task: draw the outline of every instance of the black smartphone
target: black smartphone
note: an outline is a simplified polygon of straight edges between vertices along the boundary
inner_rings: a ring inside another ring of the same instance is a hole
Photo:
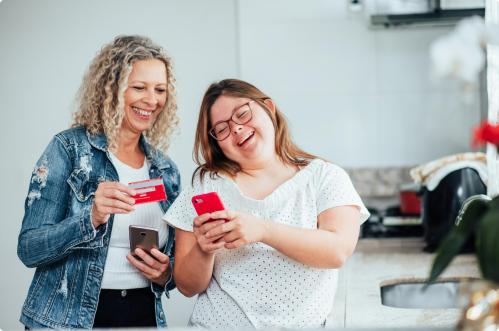
[[[158,233],[157,229],[152,228],[148,227],[134,225],[130,225],[129,229],[130,251],[132,256],[140,261],[144,261],[135,253],[135,248],[140,248],[152,257],[156,259],[150,252],[153,248],[159,249],[159,240]]]

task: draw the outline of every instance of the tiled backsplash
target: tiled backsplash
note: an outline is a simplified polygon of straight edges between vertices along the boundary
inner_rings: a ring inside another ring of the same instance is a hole
[[[409,172],[412,167],[394,167],[392,168],[367,168],[345,169],[350,177],[355,188],[361,197],[391,197],[398,196],[400,185],[412,182]]]

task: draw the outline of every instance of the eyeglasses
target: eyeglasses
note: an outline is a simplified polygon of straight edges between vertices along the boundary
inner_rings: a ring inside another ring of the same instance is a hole
[[[232,121],[238,125],[242,125],[248,123],[252,118],[252,113],[250,105],[256,101],[252,100],[238,108],[232,113],[231,117],[227,120],[217,122],[209,131],[209,134],[214,138],[219,141],[226,139],[230,134],[230,127],[229,122]]]

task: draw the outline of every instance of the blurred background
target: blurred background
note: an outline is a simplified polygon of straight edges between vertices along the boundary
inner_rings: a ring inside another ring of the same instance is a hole
[[[1,241],[2,262],[0,277],[0,328],[6,330],[22,330],[18,320],[34,271],[25,267],[17,258],[16,247],[23,214],[23,208],[33,167],[53,136],[70,126],[73,99],[90,62],[102,46],[122,34],[146,35],[164,47],[174,59],[178,76],[180,134],[173,139],[169,154],[179,167],[184,185],[188,183],[196,166],[191,158],[196,123],[201,99],[210,83],[226,78],[238,78],[252,83],[271,97],[290,122],[294,140],[301,148],[351,171],[362,169],[409,168],[447,155],[470,151],[470,130],[487,111],[487,92],[485,78],[472,88],[470,101],[463,103],[459,85],[434,81],[431,77],[428,46],[432,40],[451,31],[453,25],[434,22],[402,28],[385,23],[375,26],[370,17],[389,9],[399,13],[420,12],[430,1],[270,0],[105,0],[68,1],[62,0],[5,0],[0,3],[0,178]],[[162,298],[169,326],[185,326],[196,298],[187,299],[175,290],[170,299]]]

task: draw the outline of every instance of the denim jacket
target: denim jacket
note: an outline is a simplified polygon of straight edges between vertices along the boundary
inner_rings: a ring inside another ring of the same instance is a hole
[[[91,211],[95,192],[99,183],[105,181],[119,181],[118,174],[109,157],[107,138],[103,135],[90,134],[84,127],[76,127],[57,134],[52,140],[38,162],[33,172],[25,205],[25,213],[18,241],[18,257],[28,268],[36,267],[36,271],[23,307],[20,322],[32,329],[41,328],[68,329],[92,328],[97,307],[103,274],[113,223],[114,215],[111,215],[107,223],[94,230],[91,219]],[[165,213],[181,191],[179,170],[174,163],[157,150],[150,147],[142,135],[139,143],[151,165],[150,178],[163,178],[167,200],[158,202]],[[156,299],[156,318],[158,327],[167,327],[161,301],[163,291],[169,298],[169,291],[176,287],[172,276],[163,288],[151,282],[151,289]],[[168,240],[162,252],[169,256],[173,272],[175,230],[168,225]]]

